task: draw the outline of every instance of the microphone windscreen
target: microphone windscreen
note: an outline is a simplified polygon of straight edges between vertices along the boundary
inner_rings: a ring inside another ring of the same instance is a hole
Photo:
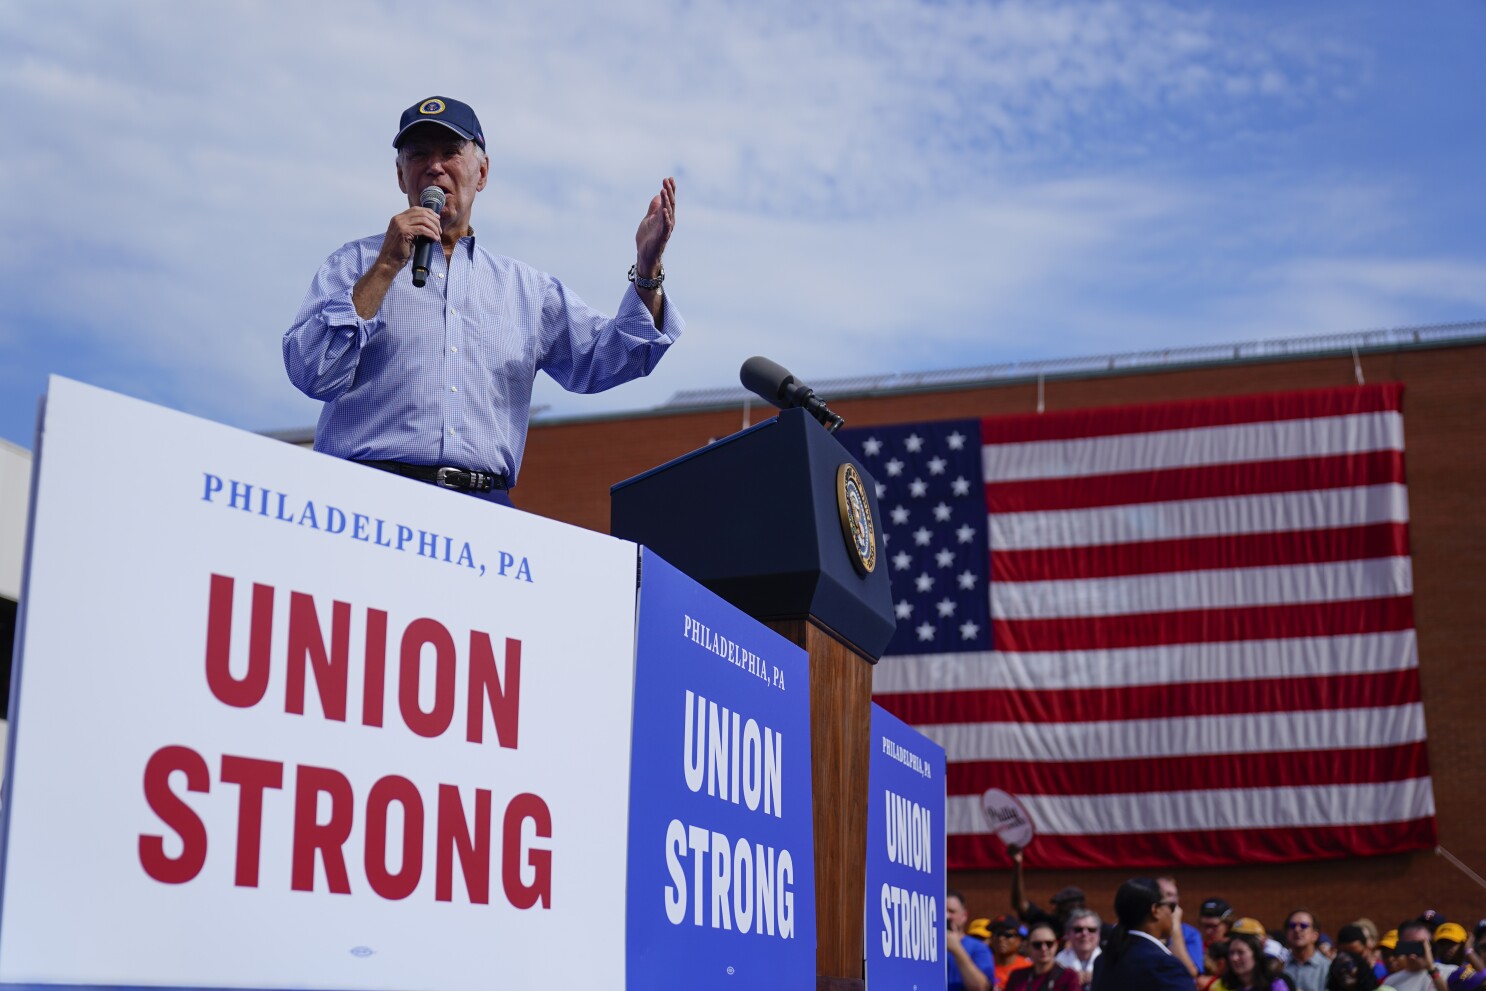
[[[793,381],[793,376],[786,369],[769,359],[756,355],[744,362],[740,370],[740,379],[743,386],[773,404],[779,405],[786,387]]]
[[[420,195],[421,201],[421,206],[432,210],[436,213],[441,213],[446,201],[446,193],[440,188],[432,185],[423,189]]]

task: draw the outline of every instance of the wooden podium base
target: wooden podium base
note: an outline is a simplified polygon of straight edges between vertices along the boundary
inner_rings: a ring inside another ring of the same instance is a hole
[[[864,927],[867,800],[870,746],[872,664],[813,619],[765,620],[768,626],[807,650],[809,655],[817,944],[817,991],[864,991]]]
[[[865,978],[852,979],[817,976],[816,991],[865,991]]]

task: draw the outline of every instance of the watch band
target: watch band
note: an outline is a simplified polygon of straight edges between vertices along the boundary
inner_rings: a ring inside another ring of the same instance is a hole
[[[660,289],[665,279],[665,273],[662,265],[655,279],[646,278],[637,274],[637,265],[631,265],[628,274],[628,280],[635,284],[638,289],[655,290]]]

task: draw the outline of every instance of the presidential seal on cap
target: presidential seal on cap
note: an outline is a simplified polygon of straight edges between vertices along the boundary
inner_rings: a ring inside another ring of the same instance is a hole
[[[404,111],[400,119],[399,129],[392,145],[397,147],[409,129],[421,123],[434,123],[444,126],[467,140],[473,141],[485,150],[486,144],[478,118],[470,106],[460,101],[441,96],[434,96],[423,100]]]
[[[873,572],[877,562],[877,539],[874,522],[862,478],[855,465],[848,462],[840,465],[837,478],[838,508],[843,532],[855,570],[862,576]]]

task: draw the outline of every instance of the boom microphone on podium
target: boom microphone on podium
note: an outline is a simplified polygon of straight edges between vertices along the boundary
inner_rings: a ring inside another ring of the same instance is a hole
[[[844,418],[831,411],[823,400],[816,395],[813,390],[801,382],[786,369],[767,358],[755,356],[744,362],[740,370],[740,379],[743,386],[780,409],[803,408],[820,422],[832,434],[844,424]]]
[[[413,284],[417,287],[423,287],[426,283],[429,273],[429,265],[434,240],[424,236],[420,236],[415,239],[415,246],[413,262]],[[441,213],[446,201],[446,193],[438,187],[430,185],[422,190],[420,195],[422,207],[433,210],[436,214]]]

